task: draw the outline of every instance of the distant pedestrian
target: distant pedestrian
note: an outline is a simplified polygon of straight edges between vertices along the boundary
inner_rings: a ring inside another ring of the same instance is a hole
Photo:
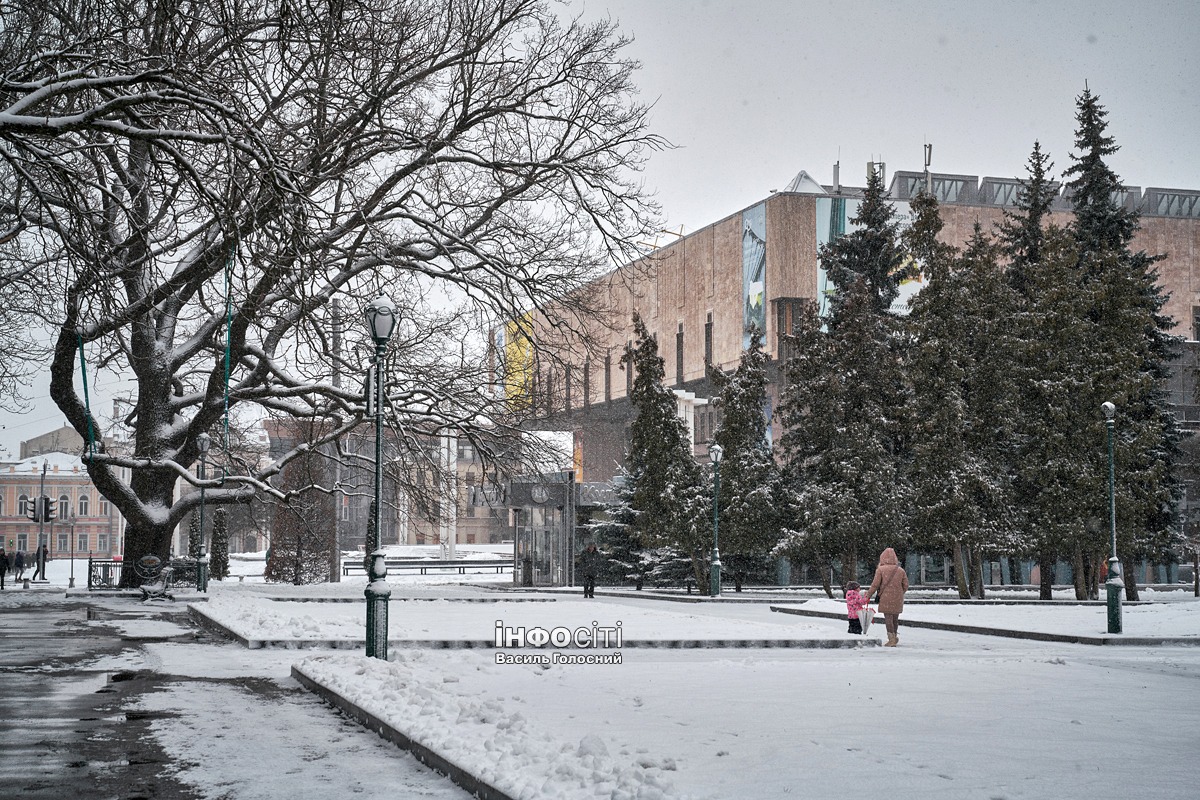
[[[602,557],[595,544],[591,543],[585,549],[580,557],[580,568],[583,579],[584,598],[594,598],[595,586],[601,565]]]
[[[4,583],[5,577],[8,571],[8,557],[4,549],[2,544],[0,544],[0,590],[4,589]]]
[[[897,556],[893,548],[888,547],[881,553],[878,566],[871,584],[865,593],[868,600],[877,592],[878,611],[884,615],[888,639],[885,646],[894,647],[898,645],[898,621],[903,609],[904,596],[909,586],[907,574],[899,564]]]
[[[852,581],[846,585],[845,598],[849,622],[848,633],[853,634],[864,634],[859,614],[867,605],[867,598],[859,590],[861,585]]]
[[[42,576],[42,581],[46,581],[46,564],[50,557],[50,552],[48,547],[44,543],[41,547],[37,549],[37,554],[34,558],[34,565],[36,568],[34,571],[34,581],[37,581],[37,576]]]
[[[15,555],[14,568],[14,579],[19,581],[24,579],[25,564],[24,551],[18,550]]]

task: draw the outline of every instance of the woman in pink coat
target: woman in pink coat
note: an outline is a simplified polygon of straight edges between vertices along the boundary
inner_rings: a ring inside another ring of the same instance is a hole
[[[889,547],[882,552],[872,583],[866,591],[866,597],[870,598],[877,593],[878,611],[884,615],[888,640],[885,646],[895,647],[898,643],[897,629],[899,616],[903,609],[904,596],[909,586],[907,575],[899,564],[895,550]]]

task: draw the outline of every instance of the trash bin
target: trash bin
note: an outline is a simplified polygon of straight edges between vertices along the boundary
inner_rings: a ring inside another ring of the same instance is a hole
[[[25,589],[29,589],[30,587],[30,579],[26,578],[24,579],[23,580],[23,588]]]
[[[526,557],[522,562],[522,585],[528,587],[533,587],[533,566],[531,557]]]

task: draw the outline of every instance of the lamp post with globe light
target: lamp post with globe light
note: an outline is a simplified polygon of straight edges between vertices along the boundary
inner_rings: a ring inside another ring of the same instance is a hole
[[[710,574],[710,596],[715,597],[719,596],[721,591],[721,564],[719,552],[719,504],[720,482],[720,465],[723,454],[723,448],[718,444],[713,443],[709,448],[710,458],[714,466],[713,526],[714,545],[713,547]]]
[[[1114,442],[1115,418],[1115,404],[1106,401],[1101,407],[1105,418],[1107,433],[1109,475],[1109,499],[1111,546],[1111,555],[1108,562],[1108,576],[1106,581],[1108,633],[1122,633],[1122,601],[1121,594],[1124,589],[1120,563],[1117,553],[1115,487]]]
[[[382,512],[383,452],[383,357],[396,323],[396,306],[382,294],[364,308],[366,325],[376,347],[374,369],[375,386],[367,392],[374,395],[375,441],[374,513],[371,517],[371,529],[368,541],[370,551],[369,582],[365,592],[367,604],[366,656],[387,660],[388,603],[391,591],[386,582],[386,563],[381,544],[380,520]]]

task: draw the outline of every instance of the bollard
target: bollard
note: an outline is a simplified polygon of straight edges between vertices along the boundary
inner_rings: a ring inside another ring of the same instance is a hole
[[[370,582],[365,590],[366,604],[366,656],[388,660],[388,606],[391,590],[386,581],[387,570],[384,551],[378,550],[370,555]]]
[[[26,579],[23,579],[23,588],[25,589],[29,589],[30,587],[30,581],[28,578],[24,578]]]

